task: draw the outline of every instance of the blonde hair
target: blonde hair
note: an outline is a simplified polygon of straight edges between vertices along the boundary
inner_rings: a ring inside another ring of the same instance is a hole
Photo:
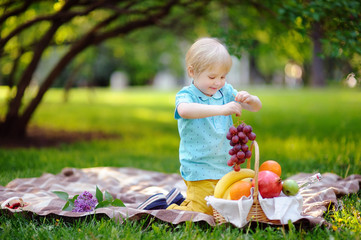
[[[186,65],[187,69],[192,68],[195,75],[197,75],[211,67],[211,68],[219,64],[226,72],[230,71],[232,64],[232,60],[226,48],[218,39],[214,38],[202,38],[198,40],[191,46],[186,55]]]

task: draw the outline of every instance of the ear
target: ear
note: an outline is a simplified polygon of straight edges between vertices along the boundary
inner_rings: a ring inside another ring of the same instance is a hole
[[[188,66],[187,71],[189,77],[193,78],[194,76],[194,70],[192,66]]]

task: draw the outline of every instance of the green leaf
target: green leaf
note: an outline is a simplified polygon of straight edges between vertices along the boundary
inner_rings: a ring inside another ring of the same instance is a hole
[[[105,200],[106,200],[111,202],[113,199],[113,197],[109,192],[105,191]]]
[[[67,201],[62,210],[65,211],[70,211],[73,209],[73,205],[69,202],[71,201]]]
[[[112,206],[119,207],[125,207],[125,204],[119,199],[114,199],[111,203]]]
[[[99,188],[98,187],[97,185],[96,187],[96,198],[99,204],[100,203],[103,201],[103,195]]]
[[[69,201],[72,205],[73,204],[74,207],[74,203],[76,199],[77,199],[79,195],[75,195],[72,199],[69,199]]]
[[[60,198],[66,201],[68,201],[69,197],[68,193],[60,191],[51,191],[58,196]]]
[[[100,202],[99,202],[95,208],[96,209],[110,206],[111,205],[110,201],[102,201]]]

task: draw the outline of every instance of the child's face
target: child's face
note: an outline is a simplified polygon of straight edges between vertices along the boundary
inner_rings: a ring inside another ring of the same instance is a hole
[[[196,75],[191,72],[190,71],[190,76],[193,77],[194,81],[194,85],[202,92],[206,95],[208,96],[212,96],[225,85],[226,76],[228,72],[224,70],[224,68],[219,66],[217,67],[211,67],[197,75]]]

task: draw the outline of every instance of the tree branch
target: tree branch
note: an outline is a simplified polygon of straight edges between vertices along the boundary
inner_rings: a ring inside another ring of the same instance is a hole
[[[19,34],[24,30],[37,23],[43,21],[57,21],[67,19],[69,20],[77,16],[83,16],[88,14],[92,11],[100,7],[104,2],[105,1],[97,1],[94,3],[89,7],[83,11],[70,11],[66,12],[67,8],[69,8],[72,6],[68,6],[57,13],[53,15],[41,16],[26,22],[16,28],[11,32],[4,38],[0,40],[0,56],[2,55],[1,51],[9,40],[15,36]]]
[[[14,10],[4,14],[0,17],[0,25],[9,18],[9,17],[18,15],[23,12],[27,9],[28,9],[30,5],[35,1],[33,0],[25,0],[27,1],[23,1],[23,5],[18,8],[14,9]],[[10,2],[13,3],[13,1]]]
[[[179,0],[172,0],[162,7],[159,12],[151,15],[146,16],[142,19],[127,23],[125,26],[122,26],[114,28],[106,32],[104,32],[93,37],[90,37],[93,39],[92,42],[93,45],[99,44],[101,42],[107,39],[112,38],[118,36],[122,34],[125,34],[135,29],[137,29],[148,26],[152,24],[158,24],[158,21],[165,16],[168,15],[171,9],[178,1]],[[92,35],[96,32],[92,32],[91,35]]]
[[[179,0],[170,1],[160,9],[158,13],[148,16],[144,19],[128,23],[124,26],[119,27],[104,33],[96,35],[97,31],[98,31],[108,25],[113,21],[117,19],[118,14],[113,15],[96,25],[85,37],[81,38],[78,42],[74,43],[67,53],[62,57],[43,82],[39,89],[38,93],[26,108],[24,112],[21,117],[21,122],[27,123],[30,119],[33,113],[38,105],[41,101],[45,93],[51,86],[58,75],[66,66],[70,62],[82,51],[86,48],[92,45],[98,44],[110,38],[118,36],[119,34],[123,34],[128,33],[133,30],[148,26],[159,21],[160,18],[165,17],[169,13],[171,9]]]

